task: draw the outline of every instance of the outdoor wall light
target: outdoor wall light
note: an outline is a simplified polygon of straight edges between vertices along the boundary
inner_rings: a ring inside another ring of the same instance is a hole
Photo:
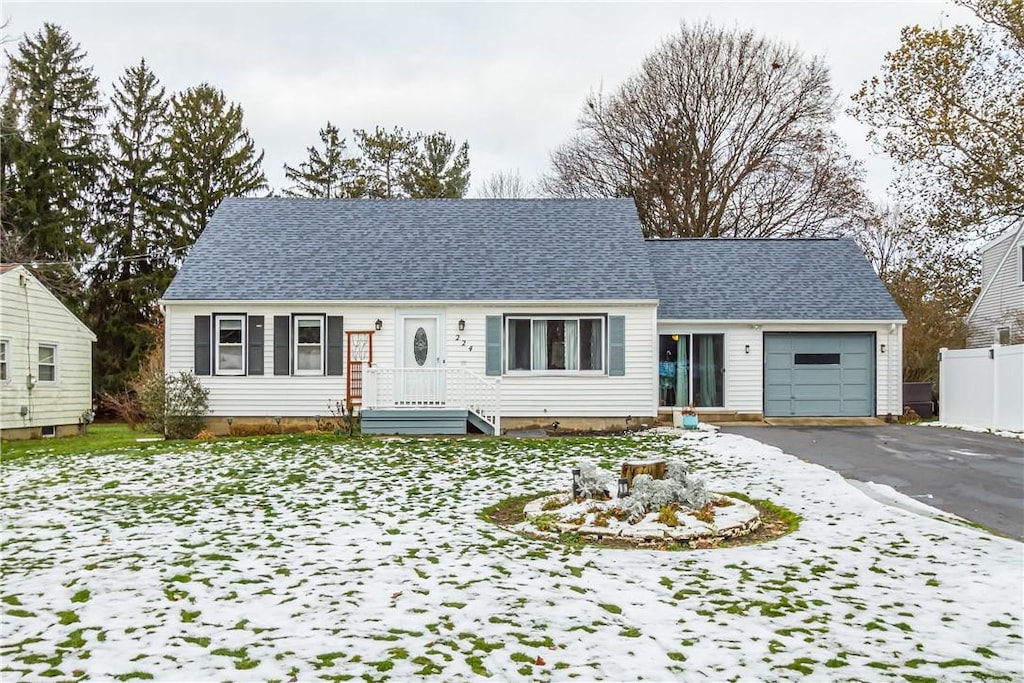
[[[750,346],[751,345],[747,344],[745,346],[745,353],[748,354],[750,353]]]
[[[458,330],[461,332],[465,330],[465,320],[461,318],[458,322]]]
[[[887,353],[886,352],[886,344],[881,344],[880,347],[880,352],[883,354]]]
[[[382,329],[383,324],[382,320],[378,318],[375,322],[374,326],[376,331],[381,331]]]

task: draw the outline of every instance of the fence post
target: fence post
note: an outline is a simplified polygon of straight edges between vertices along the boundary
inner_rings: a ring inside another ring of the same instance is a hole
[[[947,349],[946,347],[941,347],[939,351],[939,399],[937,409],[938,417],[940,421],[945,421],[945,412],[944,408],[946,395],[946,387],[948,383],[948,379],[947,374],[944,368]]]
[[[999,367],[1002,356],[999,352],[1003,348],[999,345],[994,345],[990,350],[989,356],[991,360],[990,369],[993,374],[992,379],[993,394],[992,403],[992,411],[988,423],[994,429],[1000,414],[999,408],[1000,392],[1000,376]]]

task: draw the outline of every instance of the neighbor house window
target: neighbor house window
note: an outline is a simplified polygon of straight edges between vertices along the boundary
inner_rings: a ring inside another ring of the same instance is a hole
[[[10,356],[10,344],[8,340],[0,340],[0,381],[6,382],[10,380],[9,358]]]
[[[57,377],[57,346],[49,344],[40,344],[38,347],[38,380],[42,382],[55,382]]]
[[[604,371],[604,318],[575,317],[567,318],[516,317],[508,319],[506,331],[508,366],[509,371]]]
[[[324,375],[324,318],[320,316],[295,316],[294,320],[295,358],[295,375]]]
[[[996,335],[996,339],[998,344],[1003,345],[1009,345],[1010,343],[1011,331],[1009,326],[997,328]]]
[[[224,315],[215,317],[215,339],[216,343],[215,356],[216,363],[215,372],[219,375],[243,375],[245,371],[244,357],[245,317],[240,315]]]

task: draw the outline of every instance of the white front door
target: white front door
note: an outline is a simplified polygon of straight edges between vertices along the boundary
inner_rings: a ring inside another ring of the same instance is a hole
[[[445,400],[445,385],[444,360],[440,342],[441,315],[409,314],[401,316],[401,350],[395,357],[400,363],[396,379],[396,394],[400,405],[443,405]]]

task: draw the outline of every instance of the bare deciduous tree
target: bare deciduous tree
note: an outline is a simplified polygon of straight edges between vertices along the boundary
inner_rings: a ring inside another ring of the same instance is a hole
[[[859,213],[869,211],[861,185],[860,170],[847,154],[832,128],[836,103],[827,69],[820,59],[806,57],[794,48],[759,37],[750,31],[719,29],[708,23],[685,25],[646,59],[639,70],[609,96],[601,92],[589,96],[580,119],[578,135],[551,153],[554,173],[542,181],[546,193],[562,197],[633,196],[648,236],[760,237],[833,234],[849,231]]]
[[[484,182],[476,194],[481,198],[506,199],[527,198],[537,195],[532,183],[525,180],[518,169],[494,172]]]

